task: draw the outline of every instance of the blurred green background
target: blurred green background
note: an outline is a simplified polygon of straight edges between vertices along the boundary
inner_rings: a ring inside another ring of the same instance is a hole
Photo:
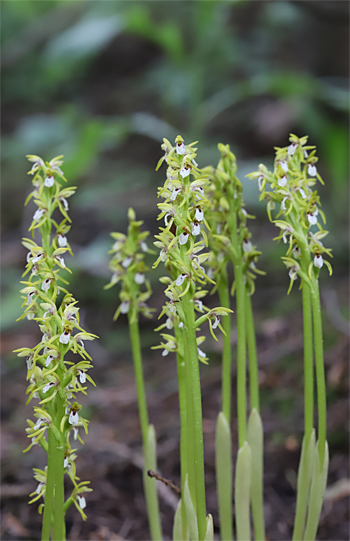
[[[257,185],[244,177],[261,162],[271,165],[275,146],[287,146],[289,133],[309,136],[309,143],[318,146],[319,170],[326,184],[318,188],[330,233],[325,242],[333,250],[334,275],[330,280],[324,268],[321,274],[324,312],[326,359],[330,408],[339,424],[330,425],[330,444],[344,456],[347,445],[346,428],[340,422],[340,405],[347,401],[348,287],[349,85],[349,3],[345,1],[80,1],[54,0],[49,1],[5,0],[1,1],[2,91],[2,341],[3,363],[3,418],[10,443],[5,448],[5,483],[17,482],[10,474],[21,464],[24,420],[18,412],[25,397],[11,394],[6,382],[25,385],[24,364],[10,352],[26,343],[34,331],[34,322],[14,323],[21,312],[18,290],[26,254],[19,241],[27,232],[35,206],[22,207],[31,185],[25,154],[38,154],[46,160],[64,153],[65,161],[63,169],[70,184],[79,186],[69,205],[73,224],[69,237],[75,256],[68,264],[73,271],[70,288],[80,305],[87,328],[100,336],[100,343],[91,348],[98,371],[96,378],[101,387],[116,384],[118,377],[113,374],[116,359],[121,367],[128,359],[129,345],[123,320],[115,327],[111,320],[117,303],[117,290],[104,291],[102,286],[109,281],[108,261],[109,231],[126,231],[127,208],[132,205],[153,235],[157,230],[156,188],[163,183],[164,170],[154,173],[163,136],[173,141],[180,132],[187,142],[199,140],[198,166],[218,162],[217,142],[229,143],[238,160],[238,174],[243,183],[247,209],[258,217],[251,225],[255,242],[263,254],[259,265],[268,273],[258,281],[254,302],[257,313],[258,343],[262,360],[262,393],[267,419],[277,408],[279,421],[268,429],[270,445],[284,445],[291,431],[300,436],[302,423],[301,382],[302,366],[290,362],[302,358],[301,343],[300,297],[296,287],[287,299],[288,277],[280,260],[284,247],[271,242],[276,232],[268,221],[264,203],[259,203]],[[161,364],[147,348],[157,342],[152,323],[143,326],[146,354],[157,367]],[[160,366],[158,375],[151,374],[154,394],[158,383],[173,388],[177,383],[164,383]],[[155,276],[153,283],[157,310],[162,304],[162,294]],[[98,420],[103,408],[100,403],[90,414]],[[209,346],[217,367],[218,354],[210,341]],[[271,539],[284,535],[282,531],[271,532]],[[333,536],[326,530],[323,539],[341,539]],[[4,539],[13,539],[6,525]],[[132,528],[128,538],[138,539]],[[7,511],[12,516],[11,499]]]

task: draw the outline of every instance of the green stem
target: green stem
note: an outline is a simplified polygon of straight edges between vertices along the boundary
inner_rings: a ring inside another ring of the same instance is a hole
[[[188,428],[187,411],[186,388],[186,369],[183,356],[178,351],[177,356],[177,372],[178,380],[179,398],[180,420],[180,453],[181,475],[181,493],[184,494],[184,487],[189,468],[188,467],[188,463],[189,459],[188,454]],[[186,539],[187,526],[186,513],[184,501],[182,497],[181,502],[182,532],[182,538]],[[177,344],[179,344],[182,337],[182,332],[176,323],[174,329]]]
[[[246,288],[245,305],[246,333],[248,350],[249,368],[250,397],[250,406],[251,410],[256,409],[259,413],[259,392],[258,369],[257,353],[255,332],[251,296],[248,290]]]
[[[245,320],[245,288],[242,261],[239,257],[234,266],[236,293],[237,330],[237,406],[239,447],[241,448],[246,440],[246,427],[247,423],[246,416],[246,343]]]
[[[48,429],[48,455],[47,474],[45,495],[44,514],[43,512],[42,532],[41,541],[50,541],[50,536],[53,509],[54,487],[54,479],[55,461],[56,439],[51,429]]]
[[[144,382],[142,364],[141,349],[138,322],[136,318],[133,319],[131,314],[129,311],[129,330],[132,349],[133,360],[137,391],[137,395],[141,428],[143,443],[145,444],[147,440],[148,427],[149,423],[148,416]]]
[[[326,427],[327,423],[326,412],[326,389],[324,367],[323,342],[322,321],[318,281],[314,276],[312,282],[312,287],[311,296],[314,327],[314,346],[315,356],[316,376],[317,390],[318,412],[318,445],[320,460],[320,467],[323,468],[326,446]]]
[[[231,415],[231,317],[229,313],[228,315],[222,318],[222,325],[226,335],[223,335],[222,371],[222,410],[229,425],[230,425]],[[227,267],[225,264],[221,269],[218,287],[220,306],[227,308],[230,308],[230,300],[228,284]]]
[[[54,512],[53,535],[53,541],[64,541],[65,537],[64,505],[64,451],[65,447],[64,436],[60,431],[60,426],[62,418],[64,415],[64,404],[62,398],[57,394],[54,400],[56,408],[56,421],[55,423],[59,433],[61,434],[61,441],[59,443],[55,437],[55,446],[56,444],[55,455],[54,480],[55,486]]]
[[[305,445],[307,448],[313,429],[313,405],[314,395],[313,368],[313,344],[312,321],[311,300],[310,289],[308,285],[304,283],[302,289],[303,315],[304,352],[304,421]]]
[[[156,438],[153,426],[149,425],[147,406],[144,383],[139,327],[137,318],[133,316],[130,310],[128,314],[129,324],[129,330],[132,349],[138,401],[139,414],[143,444],[144,468],[143,475],[145,495],[151,536],[153,540],[162,540],[162,535],[157,491],[154,479],[149,478],[147,474],[148,469],[156,469]]]
[[[185,363],[188,365],[190,377],[188,381],[190,392],[190,398],[192,402],[193,414],[193,422],[192,429],[194,436],[194,447],[195,461],[194,468],[195,472],[196,510],[198,525],[199,541],[204,540],[206,532],[206,514],[205,491],[204,466],[203,435],[201,393],[198,355],[195,328],[195,318],[192,295],[190,291],[183,297],[182,303],[185,315],[184,330],[186,337]]]

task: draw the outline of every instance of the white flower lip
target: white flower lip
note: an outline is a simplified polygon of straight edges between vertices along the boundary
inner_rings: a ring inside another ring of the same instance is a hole
[[[86,506],[86,502],[85,497],[81,496],[77,495],[79,496],[77,496],[79,505],[81,509],[84,509]]]
[[[174,188],[172,193],[169,200],[174,201],[181,190],[180,188]]]
[[[253,247],[251,241],[247,240],[243,240],[243,252],[245,252],[247,253],[252,251]]]
[[[144,273],[139,273],[139,272],[135,274],[134,279],[135,283],[140,285],[144,283],[145,281],[145,277]]]
[[[128,313],[130,305],[129,301],[123,301],[120,306],[120,311],[123,315],[124,314]]]
[[[278,180],[278,185],[281,187],[285,187],[287,183],[287,178],[285,175],[281,177]]]
[[[184,232],[180,234],[179,239],[179,244],[182,245],[186,244],[188,240],[189,236],[190,235],[186,232]]]
[[[55,385],[53,382],[50,382],[48,383],[44,386],[42,390],[44,394],[45,393],[49,390],[49,389]]]
[[[186,148],[184,142],[180,142],[182,143],[176,143],[176,151],[178,155],[184,155],[186,150]]]
[[[60,335],[59,342],[63,344],[68,344],[70,340],[71,334],[70,332],[66,331],[65,331]]]
[[[190,166],[186,165],[188,166],[183,166],[180,171],[181,176],[184,178],[185,178],[190,175],[191,170]]]
[[[195,215],[195,219],[199,222],[201,222],[203,219],[204,215],[203,211],[200,207],[196,207]]]
[[[311,225],[315,225],[317,222],[317,214],[316,212],[314,213],[308,213],[307,216],[308,220]]]
[[[59,234],[58,235],[58,245],[61,247],[66,247],[67,245],[67,239],[65,235]]]
[[[43,210],[45,209],[39,209],[34,213],[33,220],[38,221],[41,219],[45,211]]]
[[[146,243],[147,242],[142,241],[140,244],[141,249],[143,252],[147,252],[148,251],[148,247]]]
[[[215,329],[218,327],[220,320],[219,316],[215,315],[215,320],[213,324],[212,322],[212,328]]]
[[[203,358],[207,357],[206,356],[206,354],[198,347],[197,346],[197,351],[199,356]]]
[[[287,151],[290,156],[293,156],[298,146],[298,143],[294,143],[296,142],[290,144],[292,145],[289,145],[288,150],[289,151]]]
[[[64,268],[66,267],[65,262],[63,257],[58,255],[57,257],[56,255],[56,260],[58,260],[61,266]]]
[[[52,280],[53,279],[48,278],[44,280],[42,284],[41,289],[45,292],[47,292],[49,290]]]
[[[133,258],[130,256],[128,257],[126,257],[122,262],[122,266],[125,268],[129,267],[132,262]]]
[[[184,273],[183,273],[179,275],[176,280],[176,284],[177,286],[181,286],[184,282],[185,279],[187,275]]]
[[[287,162],[283,161],[280,161],[280,164],[284,172],[288,172],[288,166]]]
[[[51,188],[54,184],[54,182],[55,180],[53,175],[48,175],[45,179],[44,183],[46,187]]]
[[[315,177],[317,174],[317,169],[315,165],[313,164],[309,164],[308,167],[308,173],[311,177]]]
[[[324,263],[323,258],[321,254],[316,254],[314,258],[314,266],[320,269],[323,265]]]
[[[306,199],[307,197],[305,192],[303,188],[299,188],[298,190],[301,195],[303,199]]]
[[[191,231],[193,236],[197,236],[200,232],[200,224],[198,222],[195,222],[191,223]]]
[[[77,411],[71,411],[70,415],[68,420],[70,424],[74,426],[78,424],[79,420],[79,415]]]
[[[81,384],[82,382],[82,384],[86,382],[86,375],[84,371],[83,370],[79,370],[79,379]]]

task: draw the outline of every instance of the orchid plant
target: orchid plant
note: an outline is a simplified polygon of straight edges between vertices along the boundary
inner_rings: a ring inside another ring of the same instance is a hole
[[[281,230],[276,240],[282,240],[287,246],[286,255],[282,259],[289,272],[290,282],[289,293],[295,281],[299,279],[302,292],[304,343],[304,435],[298,477],[297,505],[293,536],[293,541],[315,539],[327,481],[328,463],[328,447],[326,439],[326,390],[324,369],[322,325],[318,275],[325,265],[331,274],[333,269],[326,257],[331,257],[331,250],[324,246],[322,240],[327,234],[322,225],[326,222],[324,213],[321,209],[320,199],[314,187],[317,181],[324,183],[317,170],[316,148],[307,144],[307,136],[300,138],[291,134],[289,147],[277,148],[273,172],[269,171],[264,165],[260,165],[258,171],[249,175],[253,179],[258,180],[262,200],[266,199],[269,219]],[[316,378],[318,421],[317,443],[314,425],[314,371]],[[273,218],[272,213],[276,208],[279,212]]]
[[[33,190],[27,198],[26,205],[32,197],[37,206],[29,230],[33,237],[23,239],[23,245],[28,249],[26,270],[24,276],[29,275],[22,290],[24,313],[19,319],[25,318],[37,322],[42,336],[40,342],[32,348],[21,348],[16,351],[20,357],[26,357],[29,402],[34,400],[34,420],[28,420],[27,434],[31,441],[27,451],[34,445],[40,445],[48,455],[47,466],[43,469],[34,468],[34,476],[38,483],[37,489],[31,494],[31,503],[43,499],[38,512],[43,513],[42,530],[42,541],[65,539],[65,513],[73,503],[85,521],[86,502],[84,494],[91,491],[88,481],[80,481],[76,473],[76,449],[71,447],[71,439],[82,441],[79,430],[88,431],[88,420],[81,415],[81,405],[75,400],[77,393],[87,394],[87,381],[95,385],[87,371],[92,368],[91,359],[84,346],[84,341],[93,340],[96,336],[84,330],[80,324],[77,302],[65,287],[68,283],[61,275],[65,272],[71,272],[66,265],[63,255],[67,252],[72,253],[67,237],[70,227],[67,199],[75,193],[75,187],[64,188],[62,184],[66,180],[61,169],[62,155],[45,163],[40,157],[31,155],[27,157],[33,165],[29,172],[33,177]],[[72,486],[71,494],[65,499],[64,488],[65,474],[70,479]],[[57,208],[64,219],[59,223],[52,217]],[[75,362],[67,358],[68,353],[79,356]],[[34,239],[34,232],[38,232],[39,244]]]
[[[215,341],[222,332],[222,403],[216,426],[216,472],[221,539],[233,540],[232,496],[234,492],[236,537],[238,541],[251,540],[250,519],[252,514],[255,540],[263,541],[266,537],[263,508],[263,425],[260,413],[257,352],[252,301],[257,276],[264,273],[256,267],[259,255],[248,227],[248,220],[253,218],[245,208],[242,183],[238,180],[236,159],[228,145],[219,145],[220,158],[217,166],[198,167],[196,143],[187,144],[179,134],[174,145],[164,138],[162,146],[163,154],[156,169],[167,163],[165,183],[158,189],[160,226],[154,242],[158,252],[153,269],[163,264],[165,273],[159,280],[164,287],[164,302],[159,318],[160,343],[153,348],[163,357],[176,355],[179,397],[181,486],[180,497],[173,524],[173,541],[214,541],[213,520],[206,507],[200,363],[209,363],[202,332],[206,326]],[[42,541],[65,540],[65,513],[72,502],[85,520],[85,493],[92,490],[76,476],[76,449],[71,448],[71,438],[81,441],[80,426],[87,432],[88,422],[81,414],[81,405],[75,400],[78,392],[86,393],[86,382],[94,383],[88,373],[92,360],[83,343],[97,337],[80,327],[78,304],[66,288],[68,282],[61,275],[68,270],[63,255],[71,250],[67,237],[70,227],[68,199],[75,191],[75,187],[63,188],[62,156],[45,163],[39,156],[29,156],[34,189],[25,202],[32,198],[37,206],[29,230],[33,236],[22,241],[28,253],[22,297],[25,317],[38,323],[43,338],[35,347],[16,350],[19,356],[26,357],[29,401],[40,400],[34,407],[34,420],[28,420],[27,435],[32,440],[26,451],[38,443],[48,455],[47,467],[33,470],[38,484],[30,503],[43,499],[38,511],[43,512]],[[318,172],[315,147],[307,145],[307,138],[291,135],[289,147],[277,148],[273,172],[262,165],[247,177],[258,181],[262,201],[266,199],[268,217],[280,230],[277,240],[286,243],[286,255],[282,258],[291,278],[288,293],[298,279],[302,293],[304,344],[304,434],[299,469],[293,541],[315,539],[322,507],[328,472],[328,447],[326,437],[326,396],[320,299],[318,277],[324,265],[331,273],[330,250],[323,245],[325,218],[315,186],[317,180],[323,182]],[[152,294],[145,255],[155,253],[146,245],[149,233],[142,230],[143,221],[137,221],[133,208],[128,210],[128,234],[113,233],[110,267],[112,277],[106,289],[120,284],[119,305],[114,316],[127,315],[135,375],[144,458],[143,481],[151,538],[158,541],[163,538],[155,477],[171,485],[157,473],[156,432],[149,420],[142,361],[139,316],[152,317],[153,309],[147,304]],[[231,388],[232,356],[231,336],[232,324],[231,295],[237,323],[237,401],[238,449],[234,483],[232,457],[232,403]],[[209,291],[218,293],[220,305],[212,309],[205,305]],[[314,377],[316,381],[318,428],[314,428]],[[73,489],[65,500],[64,475],[70,478]],[[234,284],[229,284],[230,264],[233,268]],[[76,362],[67,358],[68,352],[79,356]],[[59,223],[53,217],[53,212],[63,215]]]

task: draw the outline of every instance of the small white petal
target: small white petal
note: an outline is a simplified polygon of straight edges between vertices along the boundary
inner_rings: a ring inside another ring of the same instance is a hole
[[[34,319],[35,315],[35,313],[33,312],[28,312],[26,316],[28,320],[30,320]]]
[[[303,153],[304,154],[304,158],[308,158],[308,153],[305,149]]]
[[[263,181],[265,177],[264,175],[260,175],[258,178],[258,186],[260,191],[262,190],[263,182]]]
[[[301,251],[300,247],[296,246],[293,250],[293,255],[295,258],[299,258],[301,255]]]
[[[309,214],[311,213],[307,214],[307,216],[308,220],[311,225],[315,225],[317,222],[317,216],[314,212],[314,214]]]
[[[36,431],[41,425],[44,422],[43,419],[39,418],[36,423],[33,427],[33,431],[34,430]]]
[[[313,177],[315,177],[317,174],[317,169],[315,165],[313,164],[309,164],[308,167],[308,174]]]
[[[180,320],[179,327],[180,328],[182,329],[183,327],[183,322],[181,321]]]
[[[45,179],[44,183],[46,187],[51,188],[54,184],[54,176],[47,176]]]
[[[132,262],[133,258],[130,256],[126,258],[122,261],[122,266],[125,268],[129,267]]]
[[[248,240],[244,240],[243,243],[243,252],[247,252],[245,253],[251,252],[253,248],[252,243]]]
[[[160,253],[160,258],[162,262],[165,262],[167,258],[167,254],[165,249],[162,249]]]
[[[179,244],[182,245],[186,244],[188,240],[189,236],[189,234],[184,232],[180,234],[179,239]]]
[[[197,346],[197,351],[199,356],[203,358],[207,357],[206,356],[206,354],[198,347]]]
[[[287,162],[283,161],[281,161],[280,164],[284,172],[288,172],[288,166]]]
[[[60,335],[59,342],[63,344],[68,344],[70,340],[71,334],[70,332],[65,331]]]
[[[203,211],[200,207],[196,207],[195,218],[198,222],[201,222],[203,219],[204,215]]]
[[[86,382],[86,375],[84,371],[83,370],[79,370],[79,379],[81,384],[82,382],[82,384]]]
[[[307,197],[305,192],[303,188],[299,188],[298,190],[303,199],[306,199]]]
[[[180,188],[174,188],[172,193],[169,200],[174,201],[181,190]]]
[[[147,242],[142,241],[140,244],[141,249],[143,252],[147,252],[148,251],[148,247],[146,243]]]
[[[287,183],[287,177],[285,176],[278,178],[278,185],[281,187],[285,187]]]
[[[218,327],[220,320],[221,319],[217,316],[215,316],[215,320],[213,324],[212,322],[212,328],[215,329]]]
[[[42,284],[41,289],[45,292],[47,292],[49,290],[52,280],[53,279],[45,279]]]
[[[202,311],[203,309],[203,302],[200,300],[199,299],[195,299],[194,303],[196,307],[199,311]]]
[[[176,284],[177,286],[181,286],[184,282],[185,279],[187,275],[184,273],[183,273],[179,275],[176,280]]]
[[[66,247],[67,245],[67,239],[65,235],[59,234],[58,237],[58,245],[61,247]]]
[[[191,231],[193,236],[198,236],[196,235],[200,234],[200,224],[198,223],[191,223]]]
[[[139,284],[143,284],[145,281],[145,275],[142,273],[136,273],[134,279],[135,283],[141,285]]]
[[[65,457],[64,462],[64,468],[67,468],[68,466],[69,461],[68,457]]]
[[[167,329],[171,330],[172,329],[174,325],[173,326],[173,322],[171,318],[167,318],[166,323],[166,325]]]
[[[123,315],[124,314],[128,313],[130,305],[131,304],[127,301],[123,301],[120,306],[120,311]]]
[[[74,427],[73,430],[74,436],[74,440],[77,440],[78,434],[78,428]]]
[[[28,252],[26,259],[27,263],[29,263],[31,261],[32,257],[32,256],[31,252]]]
[[[316,266],[318,268],[322,268],[322,267],[324,263],[322,255],[315,255],[314,260],[314,266]]]
[[[27,368],[29,371],[32,367],[32,355],[29,355],[26,359]]]
[[[181,176],[184,178],[185,178],[190,175],[191,171],[191,170],[190,166],[183,166],[180,171]]]
[[[74,426],[75,425],[79,422],[79,416],[78,412],[71,411],[70,415],[68,420],[70,424]]]
[[[32,258],[32,263],[35,264],[44,257],[44,253],[39,253],[39,254]]]
[[[283,238],[283,242],[286,243],[288,242],[288,238],[287,237],[288,231],[286,230],[284,230],[282,237]]]
[[[38,209],[34,214],[33,219],[37,221],[39,221],[42,217],[44,213],[44,209]]]
[[[291,268],[289,272],[289,276],[292,281],[293,279],[293,281],[297,279],[297,274],[295,270],[296,269]]]
[[[192,162],[195,167],[198,167],[198,164],[195,159],[192,159]]]
[[[61,266],[64,268],[66,267],[64,259],[62,256],[56,256],[56,260],[58,260]]]
[[[79,496],[77,496],[79,505],[81,509],[84,509],[86,506],[86,502],[85,497],[81,496],[77,495]]]
[[[178,155],[182,155],[184,154],[186,149],[185,146],[184,142],[180,142],[182,143],[176,143],[176,151]]]
[[[288,198],[289,197],[284,197],[281,202],[281,209],[284,210],[286,209],[286,207],[285,203]]]
[[[43,483],[39,483],[37,488],[36,490],[36,494],[40,494],[41,490],[44,485]]]
[[[298,144],[296,143],[292,143],[288,148],[288,154],[291,156],[293,156],[297,148]]]
[[[162,356],[167,356],[169,354],[169,350],[165,349],[162,351]]]
[[[53,386],[54,386],[54,383],[52,382],[47,383],[44,387],[43,386],[42,392],[45,393]]]
[[[60,200],[62,202],[65,209],[67,211],[69,210],[69,206],[67,200],[63,197],[61,197]]]

